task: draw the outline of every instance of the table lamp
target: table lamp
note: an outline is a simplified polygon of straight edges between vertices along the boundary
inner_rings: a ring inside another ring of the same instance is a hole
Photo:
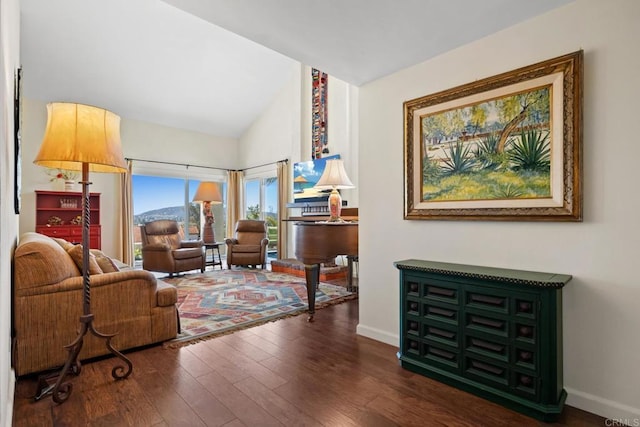
[[[84,336],[89,332],[98,337],[105,338],[107,349],[127,364],[127,369],[120,364],[112,369],[112,376],[116,379],[123,379],[129,376],[133,367],[131,362],[111,345],[111,338],[116,334],[104,334],[97,331],[93,324],[94,316],[91,310],[89,263],[89,238],[90,222],[89,189],[89,172],[124,173],[128,170],[122,153],[120,137],[120,117],[106,110],[91,106],[73,103],[51,103],[47,105],[48,119],[41,147],[33,163],[46,167],[82,171],[82,231],[83,313],[80,317],[80,330],[76,339],[64,348],[70,353],[54,385],[42,384],[36,399],[50,393],[55,403],[61,403],[67,400],[72,390],[72,383],[63,381],[70,369],[73,374],[80,374],[80,364],[78,357],[82,348]]]
[[[331,159],[326,161],[325,168],[319,180],[314,187],[318,189],[331,189],[332,191],[329,196],[328,203],[330,215],[329,222],[344,222],[340,217],[342,206],[342,200],[340,194],[336,189],[342,189],[353,188],[355,187],[347,176],[342,159]]]
[[[222,203],[222,197],[217,183],[202,181],[199,185],[193,199],[194,202],[203,202],[203,213],[205,217],[205,221],[202,232],[202,239],[204,243],[215,243],[215,238],[213,226],[215,219],[211,207],[211,203]]]

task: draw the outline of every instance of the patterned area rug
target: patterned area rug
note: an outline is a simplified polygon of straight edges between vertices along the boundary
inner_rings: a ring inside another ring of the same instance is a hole
[[[258,270],[220,270],[171,278],[161,279],[178,287],[178,308],[181,325],[181,332],[176,339],[168,341],[163,345],[171,348],[178,347],[279,319],[307,312],[307,296],[305,279],[287,274]],[[356,298],[357,294],[349,292],[343,287],[320,283],[316,296],[316,309]]]

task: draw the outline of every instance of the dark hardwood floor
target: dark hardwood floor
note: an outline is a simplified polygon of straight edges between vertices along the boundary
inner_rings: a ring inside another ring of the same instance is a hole
[[[81,375],[72,379],[74,389],[68,401],[60,405],[53,403],[50,397],[34,403],[36,378],[20,378],[17,383],[13,418],[14,426],[356,426],[525,426],[548,425],[464,392],[402,369],[396,358],[397,348],[356,335],[358,300],[318,310],[315,323],[308,323],[303,315],[263,325],[174,350],[158,346],[127,353],[135,366],[132,375],[124,381],[113,381],[110,373],[115,359],[107,359],[83,365]],[[557,425],[578,426],[604,426],[603,418],[566,406]]]

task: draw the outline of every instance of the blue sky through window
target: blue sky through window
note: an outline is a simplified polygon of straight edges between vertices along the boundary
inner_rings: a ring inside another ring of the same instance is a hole
[[[140,175],[133,175],[132,181],[133,187],[134,215],[138,215],[149,211],[166,207],[180,206],[184,205],[184,178],[176,178]],[[260,200],[260,194],[259,192],[260,180],[251,180],[246,182],[247,186],[246,191],[247,206],[259,205]],[[266,212],[277,212],[277,181],[266,187],[266,194],[265,194],[266,206],[264,207]],[[189,200],[192,200],[200,180],[190,180],[189,191]],[[221,187],[224,191],[225,186],[223,183]]]
[[[180,206],[184,206],[184,196],[185,180],[182,178],[172,178],[141,175],[133,175],[132,181],[133,187],[134,216],[152,210],[167,207]],[[199,181],[195,180],[190,180],[189,191],[189,200],[193,200]]]

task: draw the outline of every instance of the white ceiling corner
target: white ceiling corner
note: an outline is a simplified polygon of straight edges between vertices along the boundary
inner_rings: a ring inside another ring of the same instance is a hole
[[[568,0],[350,0],[167,0],[21,0],[21,51],[25,96],[46,101],[71,101],[99,105],[124,117],[231,138],[238,138],[264,110],[291,75],[296,61],[313,66],[351,84],[361,85],[420,62],[572,1]]]

